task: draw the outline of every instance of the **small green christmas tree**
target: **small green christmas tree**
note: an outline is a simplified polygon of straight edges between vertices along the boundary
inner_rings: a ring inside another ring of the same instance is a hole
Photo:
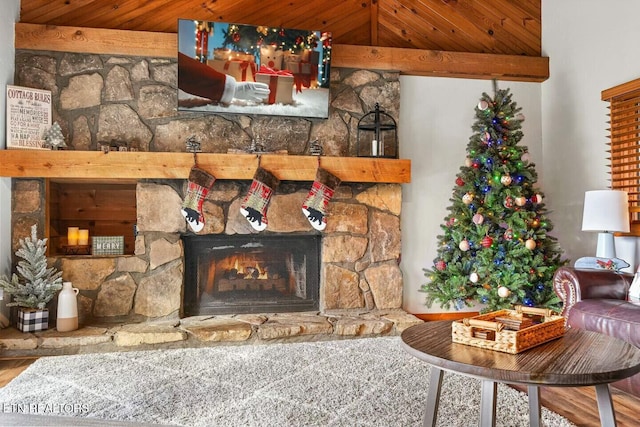
[[[448,214],[442,227],[444,234],[438,237],[438,253],[432,269],[424,269],[429,282],[421,287],[427,294],[427,306],[439,301],[442,307],[448,309],[452,303],[457,310],[474,301],[487,305],[483,311],[491,311],[510,307],[515,304],[545,307],[558,310],[561,301],[553,291],[552,280],[555,269],[567,262],[561,259],[561,251],[556,239],[547,233],[554,227],[547,217],[542,192],[536,188],[537,174],[526,147],[518,145],[523,135],[520,129],[524,118],[508,90],[498,90],[496,86],[494,98],[484,93],[475,109],[476,121],[472,128],[474,132],[467,147],[467,159],[457,175]]]
[[[48,267],[46,253],[47,249],[46,244],[47,239],[37,239],[37,226],[33,225],[31,229],[31,236],[19,241],[20,247],[15,254],[23,260],[18,262],[17,271],[22,276],[22,280],[14,272],[10,282],[6,276],[0,277],[0,288],[13,296],[13,301],[6,306],[17,306],[29,308],[45,309],[46,305],[62,287],[62,272],[58,271],[52,267]]]

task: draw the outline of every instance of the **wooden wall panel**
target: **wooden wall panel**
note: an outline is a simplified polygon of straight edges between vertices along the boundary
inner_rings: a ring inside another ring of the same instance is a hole
[[[317,0],[312,2],[299,0],[263,0],[259,2],[244,0],[21,0],[21,23],[176,33],[178,18],[219,21],[331,31],[334,43],[340,44],[411,48],[460,52],[504,54],[511,55],[541,56],[541,0]]]

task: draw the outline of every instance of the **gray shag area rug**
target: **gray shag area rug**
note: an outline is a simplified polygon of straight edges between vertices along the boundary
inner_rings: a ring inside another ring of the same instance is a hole
[[[5,413],[30,404],[30,414],[83,417],[98,419],[187,426],[421,426],[427,396],[429,365],[409,355],[402,349],[399,336],[331,341],[259,345],[245,345],[48,357],[39,359],[0,391],[0,402]],[[439,426],[472,426],[478,423],[480,396],[480,381],[459,375],[445,372],[438,417]],[[527,395],[499,383],[498,393],[497,426],[529,426]],[[543,407],[542,415],[545,426],[574,426],[569,421]]]

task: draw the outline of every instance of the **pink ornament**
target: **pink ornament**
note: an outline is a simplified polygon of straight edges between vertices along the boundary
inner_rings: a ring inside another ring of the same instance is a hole
[[[509,241],[513,239],[513,230],[510,228],[508,228],[504,233],[504,238]]]
[[[435,266],[437,270],[442,271],[446,268],[446,263],[442,260],[440,260],[436,262]]]
[[[486,110],[489,106],[488,102],[484,100],[481,100],[478,104],[478,109],[482,110],[482,111]]]
[[[499,297],[500,296],[502,298],[506,298],[510,296],[511,292],[509,289],[503,286],[500,286],[497,292]]]
[[[527,239],[525,243],[525,247],[530,250],[534,250],[536,247],[536,243],[534,239]]]
[[[465,239],[463,239],[459,244],[459,249],[463,251],[464,252],[468,251],[470,247],[469,244],[469,242]]]
[[[542,195],[538,194],[532,196],[531,201],[538,204],[542,203],[543,198]]]
[[[484,221],[484,218],[482,214],[476,213],[472,218],[473,223],[477,225],[481,225]]]
[[[470,167],[472,166],[473,162],[471,158],[467,157],[465,160],[465,166]]]

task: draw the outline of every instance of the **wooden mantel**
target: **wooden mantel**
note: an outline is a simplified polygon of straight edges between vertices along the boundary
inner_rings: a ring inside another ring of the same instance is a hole
[[[74,151],[0,150],[0,177],[25,177],[107,180],[130,179],[187,179],[194,164],[194,156],[190,153],[158,152],[130,152]],[[411,176],[411,161],[404,159],[363,158],[356,157],[308,156],[265,154],[258,156],[254,154],[229,154],[197,153],[198,166],[220,179],[251,180],[259,164],[281,180],[304,181],[313,181],[319,164],[323,168],[328,170],[345,182],[382,183],[409,183]]]
[[[441,51],[417,49],[335,44],[332,50],[332,66],[338,67],[398,71],[402,74],[441,77],[453,77],[531,82],[543,82],[549,78],[549,57],[543,57]],[[176,58],[177,54],[177,35],[172,33],[42,25],[23,23],[15,23],[15,49],[105,54]]]

